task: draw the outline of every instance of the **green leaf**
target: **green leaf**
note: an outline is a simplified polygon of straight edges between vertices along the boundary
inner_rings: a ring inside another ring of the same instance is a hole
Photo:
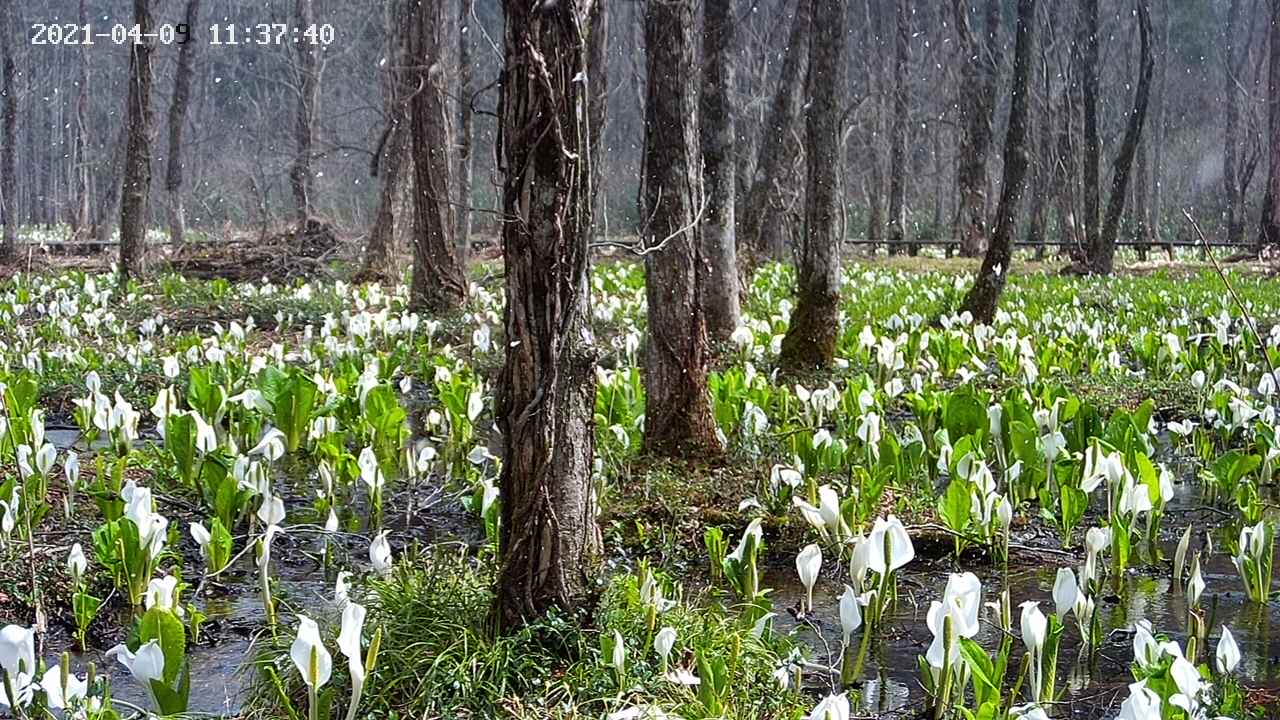
[[[138,634],[141,645],[153,640],[157,641],[163,653],[165,661],[163,676],[164,683],[171,686],[181,670],[185,657],[185,630],[180,620],[170,610],[154,607],[145,613],[138,623]]]

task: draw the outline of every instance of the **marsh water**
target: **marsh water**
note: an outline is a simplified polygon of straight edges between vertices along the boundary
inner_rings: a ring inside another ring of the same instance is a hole
[[[1193,552],[1209,538],[1215,551],[1201,561],[1207,588],[1201,600],[1210,620],[1210,653],[1224,623],[1232,629],[1244,657],[1239,671],[1250,685],[1280,687],[1280,604],[1261,605],[1247,601],[1236,569],[1225,552],[1229,516],[1204,502],[1190,467],[1181,467],[1175,496],[1166,513],[1156,562],[1144,546],[1118,592],[1100,599],[1097,610],[1104,640],[1091,652],[1082,654],[1074,620],[1068,620],[1058,664],[1058,685],[1065,695],[1052,714],[1062,717],[1111,718],[1127,693],[1133,624],[1147,618],[1158,633],[1185,642],[1188,613],[1182,589],[1171,587],[1170,561],[1181,531],[1190,523],[1194,530]],[[994,601],[1007,582],[1014,608],[1014,634],[1018,632],[1017,604],[1037,600],[1046,614],[1053,612],[1052,587],[1058,567],[1080,568],[1080,553],[1063,551],[1054,533],[1035,521],[1016,534],[1008,577],[986,557],[953,560],[943,551],[922,551],[901,576],[898,605],[883,625],[880,640],[870,646],[861,677],[853,686],[862,714],[877,716],[912,716],[926,708],[917,662],[933,638],[924,621],[930,602],[940,597],[949,573],[970,570],[983,579],[984,601]],[[189,708],[192,713],[234,716],[242,706],[244,689],[252,677],[255,645],[267,624],[251,558],[242,560],[217,583],[206,583],[197,597],[186,597],[206,615],[202,641],[188,650],[192,670]],[[297,512],[288,521],[293,531],[277,537],[272,564],[282,633],[291,633],[297,611],[323,617],[332,616],[333,577],[320,562],[322,545],[315,521]],[[776,629],[792,633],[810,648],[816,665],[838,666],[840,637],[838,606],[844,574],[828,559],[814,593],[815,612],[803,623],[789,609],[798,608],[805,592],[792,566],[781,558],[770,558],[780,563],[765,570],[763,580],[778,612]],[[437,488],[406,489],[388,499],[386,522],[397,548],[412,540],[478,542],[476,530],[455,499],[442,498]],[[90,660],[111,677],[114,696],[145,708],[149,703],[141,686],[100,647],[75,657],[72,664],[80,672]],[[335,549],[361,567],[368,542],[359,506],[342,520],[349,533],[340,536]],[[989,650],[999,646],[1001,631],[985,618],[976,640]],[[805,684],[816,693],[836,688],[837,678],[809,671]],[[295,494],[289,507],[303,507],[302,488],[314,485],[297,474],[283,483]],[[75,431],[51,430],[48,437],[64,450],[77,442]],[[404,512],[410,502],[430,512]],[[1014,638],[1015,657],[1022,653],[1020,640]]]

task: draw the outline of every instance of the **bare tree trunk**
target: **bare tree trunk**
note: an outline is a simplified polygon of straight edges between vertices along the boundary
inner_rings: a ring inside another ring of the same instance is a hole
[[[1136,226],[1135,231],[1139,261],[1146,262],[1150,243],[1149,222],[1149,179],[1150,167],[1147,137],[1143,137],[1139,143],[1136,161],[1137,169],[1134,191],[1134,213]]]
[[[837,194],[838,154],[831,150],[840,146],[841,98],[844,94],[845,0],[814,0],[814,16],[822,21],[813,23],[809,46],[808,103],[807,117],[808,173],[806,188],[805,232],[797,275],[797,303],[782,343],[780,360],[782,367],[793,371],[828,367],[833,363],[839,327],[840,269],[839,200]]]
[[[1164,149],[1167,133],[1168,83],[1168,67],[1171,63],[1170,40],[1172,24],[1172,17],[1168,0],[1162,3],[1164,26],[1161,41],[1161,61],[1159,65],[1159,93],[1158,106],[1155,120],[1152,177],[1152,201],[1150,211],[1150,230],[1153,240],[1157,244],[1161,243],[1162,237],[1164,174]]]
[[[735,20],[732,0],[704,0],[704,35],[702,45],[702,72],[700,125],[706,198],[706,209],[702,224],[701,285],[704,290],[704,309],[709,339],[727,341],[738,325],[740,314],[735,228],[736,168],[735,120],[732,99],[735,89],[735,72],[733,54]]]
[[[1083,147],[1083,218],[1081,222],[1086,248],[1091,247],[1097,242],[1100,218],[1100,182],[1101,143],[1098,125],[1099,64],[1100,50],[1098,0],[1083,0],[1081,7],[1081,37],[1079,41],[1083,46],[1083,53],[1080,59],[1081,86],[1084,114]]]
[[[1280,2],[1272,1],[1271,9],[1270,53],[1268,71],[1268,141],[1269,171],[1260,224],[1259,247],[1280,245],[1280,52],[1276,52],[1280,45]]]
[[[15,256],[17,249],[18,214],[16,161],[17,141],[17,109],[16,66],[14,55],[13,39],[14,33],[13,0],[0,0],[0,63],[2,63],[3,85],[0,89],[3,93],[2,122],[3,146],[0,150],[0,212],[3,216],[4,227],[3,236],[0,240],[0,261],[7,261]]]
[[[975,283],[965,298],[963,307],[973,314],[975,322],[991,324],[1011,265],[1018,210],[1029,163],[1026,145],[1029,110],[1030,80],[1035,27],[1036,0],[1018,0],[1013,84],[1009,120],[1004,151],[1004,174],[994,233]]]
[[[460,0],[458,56],[459,109],[458,122],[459,206],[456,213],[457,225],[456,231],[457,242],[464,258],[469,253],[472,224],[472,193],[474,169],[473,146],[473,121],[472,98],[474,91],[472,59],[471,22],[475,0]]]
[[[1233,245],[1242,242],[1244,226],[1243,197],[1240,181],[1239,156],[1240,93],[1237,87],[1238,78],[1237,51],[1235,41],[1236,28],[1240,12],[1240,0],[1230,0],[1223,33],[1224,110],[1223,187],[1226,204],[1227,241]]]
[[[441,3],[417,2],[411,34],[411,53],[414,67],[419,68],[415,92],[410,102],[412,143],[415,175],[414,199],[415,213],[414,261],[410,297],[410,306],[437,312],[451,311],[461,305],[467,294],[466,280],[452,235],[454,224],[448,184],[451,163],[448,151],[444,69],[441,60],[441,14],[445,11]]]
[[[906,138],[908,118],[907,69],[910,58],[910,26],[911,0],[895,0],[894,80],[892,116],[890,134],[888,233],[889,254],[897,254],[903,252],[906,242],[905,189],[907,168],[906,147]]]
[[[72,228],[74,237],[78,239],[91,231],[91,197],[90,166],[88,156],[89,140],[88,136],[89,112],[89,44],[81,44],[80,49],[80,62],[75,114],[74,153],[75,157],[74,176],[74,197],[75,207],[72,214]],[[89,24],[85,0],[80,0],[78,8],[77,23],[82,26]]]
[[[513,221],[502,223],[506,294],[506,362],[500,381],[497,414],[505,446],[500,486],[502,500],[500,555],[495,611],[499,627],[506,632],[538,619],[554,608],[568,612],[579,610],[591,600],[601,548],[591,476],[594,450],[595,354],[589,321],[588,267],[592,209],[588,114],[579,111],[589,103],[590,84],[578,81],[579,74],[606,71],[587,66],[584,37],[595,31],[588,26],[594,0],[565,0],[549,6],[518,2],[505,2],[505,68],[500,111],[504,214]]]
[[[987,232],[987,157],[992,138],[992,120],[1000,61],[1000,30],[1001,0],[987,0],[985,42],[980,44],[974,39],[969,22],[969,0],[953,0],[953,13],[962,61],[959,105],[962,133],[958,161],[959,224],[958,235],[962,255],[973,257],[983,253]]]
[[[646,398],[645,449],[656,454],[671,457],[700,457],[720,451],[707,388],[708,349],[701,288],[699,283],[700,245],[697,230],[701,197],[696,116],[696,73],[693,67],[693,0],[665,0],[647,3],[645,14],[645,44],[648,63],[645,138],[644,217],[648,220],[641,234],[651,251],[645,256],[648,333],[644,353],[643,378]]]
[[[378,207],[366,241],[363,263],[356,279],[365,282],[384,282],[395,278],[394,260],[396,247],[396,210],[406,178],[404,166],[410,146],[410,132],[407,103],[416,86],[410,81],[417,74],[411,70],[413,60],[409,51],[409,41],[405,29],[415,15],[411,7],[418,0],[389,0],[385,5],[384,24],[388,41],[389,65],[386,75],[385,105],[388,124],[370,169],[372,176],[382,178]]]
[[[180,46],[168,121],[168,152],[166,176],[166,189],[168,200],[170,239],[175,243],[181,243],[185,240],[186,223],[181,190],[183,181],[182,137],[190,94],[191,79],[193,72],[194,56],[199,43],[188,41]],[[184,23],[190,28],[197,28],[201,0],[187,0]]]
[[[318,91],[317,56],[317,47],[309,42],[295,43],[297,54],[296,80],[298,93],[296,109],[295,136],[295,156],[289,174],[291,191],[293,195],[295,216],[299,228],[303,227],[312,215],[313,175],[311,164],[313,152],[313,122]],[[305,28],[314,24],[312,0],[295,0],[294,15],[295,27]]]
[[[744,236],[739,245],[755,257],[750,259],[753,266],[763,257],[779,260],[783,259],[782,217],[786,210],[779,188],[791,157],[788,148],[800,114],[803,97],[802,85],[807,65],[807,40],[810,24],[812,0],[797,0],[780,76],[761,135],[759,160],[746,207],[746,216],[743,223]]]
[[[121,194],[119,271],[122,285],[132,276],[143,274],[146,270],[146,233],[151,176],[151,149],[150,145],[152,70],[151,65],[152,41],[146,36],[151,33],[152,21],[149,0],[134,0],[134,23],[139,27],[140,41],[131,45],[127,117],[126,121],[128,129]]]
[[[1125,134],[1113,165],[1113,181],[1106,214],[1100,235],[1090,241],[1086,266],[1088,271],[1097,274],[1111,274],[1114,264],[1115,243],[1126,198],[1133,161],[1144,126],[1154,65],[1151,43],[1150,15],[1147,0],[1138,0],[1137,5],[1141,47],[1139,77],[1132,110],[1129,116]]]

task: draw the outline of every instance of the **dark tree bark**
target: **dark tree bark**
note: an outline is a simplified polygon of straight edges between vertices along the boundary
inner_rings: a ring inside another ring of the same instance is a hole
[[[592,595],[594,572],[601,550],[591,479],[594,446],[595,350],[588,320],[590,295],[587,273],[592,214],[588,116],[590,85],[577,80],[580,73],[605,72],[587,65],[584,39],[596,30],[588,26],[595,0],[565,0],[549,6],[523,2],[505,2],[505,68],[500,111],[500,161],[504,175],[503,194],[504,224],[506,361],[500,384],[497,412],[505,446],[500,486],[502,501],[500,564],[495,610],[499,625],[506,632],[539,618],[553,607],[570,613],[583,608]]]
[[[1269,171],[1260,223],[1259,250],[1263,245],[1274,246],[1280,245],[1280,54],[1277,50],[1280,46],[1280,2],[1273,0],[1271,4],[1270,49],[1268,72],[1268,143]]]
[[[455,231],[458,245],[463,258],[469,253],[472,224],[471,204],[474,171],[473,142],[473,121],[472,98],[474,94],[471,21],[475,0],[460,0],[458,44],[458,73],[459,95],[458,127],[459,205],[456,212],[457,226]]]
[[[839,333],[838,308],[840,296],[840,211],[837,191],[838,153],[831,150],[840,146],[841,98],[844,94],[845,0],[814,0],[814,17],[822,20],[812,24],[808,81],[807,140],[808,173],[806,186],[805,233],[797,276],[797,303],[781,346],[781,366],[791,371],[829,367],[834,359],[836,340]]]
[[[111,159],[106,173],[105,186],[101,195],[93,234],[96,241],[104,243],[111,239],[112,230],[118,228],[119,212],[122,188],[121,176],[124,170],[125,156],[128,145],[130,125],[125,121],[119,124],[116,141],[111,147]]]
[[[80,49],[80,63],[75,110],[75,120],[74,153],[75,159],[73,200],[75,204],[71,221],[73,236],[78,239],[82,238],[91,231],[92,188],[90,179],[89,144],[89,44],[81,44]],[[78,7],[77,22],[81,27],[89,23],[85,0],[80,0]]]
[[[789,163],[792,159],[790,139],[798,122],[803,98],[802,84],[807,64],[807,40],[809,32],[812,0],[797,0],[780,76],[773,96],[759,143],[760,155],[746,207],[746,216],[743,221],[744,236],[738,245],[751,255],[749,264],[753,266],[765,257],[779,261],[786,256],[782,222],[786,209],[780,188]]]
[[[1223,188],[1226,204],[1227,241],[1232,244],[1241,243],[1244,230],[1244,199],[1240,181],[1239,156],[1240,94],[1237,86],[1241,64],[1237,59],[1237,49],[1235,39],[1240,11],[1240,0],[1230,0],[1223,30],[1224,115]]]
[[[656,454],[673,457],[698,457],[720,451],[707,388],[708,350],[701,289],[699,283],[700,247],[697,230],[701,197],[697,133],[695,128],[697,75],[693,66],[693,0],[656,0],[646,5],[644,30],[647,62],[647,94],[645,106],[644,214],[647,222],[641,233],[649,252],[645,255],[648,329],[644,353],[643,379],[646,398],[645,449]]]
[[[150,134],[152,116],[151,103],[152,78],[151,57],[152,52],[151,39],[146,36],[153,31],[149,0],[134,0],[134,23],[139,27],[140,41],[130,45],[130,77],[126,118],[128,130],[121,192],[119,268],[122,284],[131,277],[145,272],[146,250],[147,203],[151,184],[151,157]]]
[[[1030,160],[1026,146],[1029,112],[1030,80],[1035,27],[1036,0],[1018,0],[1013,84],[1009,119],[1004,151],[1004,167],[1001,194],[997,210],[996,227],[979,273],[962,306],[973,315],[975,322],[990,324],[993,320],[998,300],[1006,281],[1012,259],[1013,241],[1016,232],[1018,209]]]
[[[450,311],[461,305],[467,294],[466,280],[453,238],[454,222],[448,183],[451,163],[448,151],[447,109],[444,84],[447,80],[441,58],[441,15],[445,11],[441,3],[417,2],[411,27],[411,54],[413,66],[419,69],[415,74],[415,91],[410,102],[412,149],[414,161],[414,194],[415,224],[413,276],[410,291],[410,306],[439,313]]]
[[[905,186],[906,182],[906,138],[908,118],[907,69],[910,58],[910,26],[911,0],[895,0],[895,27],[892,114],[890,133],[888,232],[889,253],[897,254],[905,250],[906,230]]]
[[[1140,67],[1134,102],[1119,151],[1113,163],[1112,186],[1106,214],[1100,234],[1090,239],[1086,261],[1086,271],[1096,274],[1111,274],[1114,264],[1115,244],[1126,199],[1133,162],[1144,126],[1154,68],[1154,61],[1151,47],[1150,16],[1147,0],[1137,0],[1140,41]]]
[[[3,106],[0,110],[0,120],[3,146],[0,150],[0,215],[3,215],[4,229],[0,244],[0,261],[10,260],[16,255],[18,219],[16,156],[17,146],[17,110],[16,65],[14,55],[13,38],[15,31],[13,13],[13,0],[0,0],[0,64],[2,64],[3,82],[0,92],[3,92]]]
[[[702,72],[700,128],[703,158],[703,177],[706,195],[706,208],[702,224],[701,282],[708,337],[713,340],[726,341],[737,327],[740,315],[739,288],[735,235],[736,167],[735,121],[732,97],[735,91],[735,72],[733,56],[735,20],[732,0],[704,0],[704,33],[702,45]]]
[[[182,194],[183,177],[182,138],[190,96],[191,80],[193,73],[196,50],[200,43],[188,41],[180,46],[172,96],[168,118],[168,153],[165,184],[168,201],[170,240],[175,243],[184,242],[186,225]],[[184,21],[190,29],[198,27],[200,0],[187,0]]]
[[[1155,119],[1152,176],[1152,199],[1150,211],[1150,233],[1154,242],[1160,245],[1162,238],[1163,203],[1164,154],[1168,127],[1167,121],[1168,97],[1168,67],[1171,63],[1170,40],[1172,25],[1172,16],[1168,0],[1164,0],[1162,7],[1164,19],[1164,26],[1161,39],[1161,60],[1159,64],[1158,95],[1158,104]]]
[[[958,237],[962,255],[973,257],[982,254],[987,238],[987,157],[992,139],[992,115],[994,111],[996,86],[999,75],[1001,0],[987,0],[985,42],[980,43],[974,38],[969,21],[969,0],[953,0],[953,10],[959,47],[958,52],[962,59],[959,106],[962,135],[959,149],[957,183],[960,206],[958,212]]]
[[[289,174],[291,191],[293,196],[295,217],[299,227],[303,227],[312,215],[313,175],[311,164],[313,152],[313,124],[319,84],[317,48],[312,43],[302,42],[294,45],[297,53],[296,66],[297,100],[295,126],[295,155]],[[313,0],[295,0],[294,19],[295,27],[305,28],[314,24]]]
[[[387,121],[379,149],[371,164],[371,175],[382,179],[378,206],[366,241],[363,263],[356,279],[363,282],[385,282],[395,279],[394,259],[396,251],[397,208],[406,180],[404,167],[409,147],[410,132],[407,103],[415,88],[411,81],[416,75],[411,69],[408,36],[404,29],[415,15],[410,6],[417,0],[389,0],[385,6],[384,22],[390,59],[386,75],[385,106]]]
[[[1101,143],[1098,124],[1098,109],[1100,48],[1098,0],[1083,0],[1081,7],[1081,22],[1079,46],[1083,46],[1081,52],[1080,63],[1082,102],[1084,114],[1083,127],[1083,218],[1081,222],[1087,251],[1096,243],[1099,234],[1100,208],[1100,182]]]

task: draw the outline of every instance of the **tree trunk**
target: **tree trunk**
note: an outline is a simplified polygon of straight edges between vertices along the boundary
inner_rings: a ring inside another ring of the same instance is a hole
[[[700,125],[706,198],[706,209],[702,223],[701,286],[704,290],[704,309],[709,339],[726,342],[738,325],[740,313],[735,231],[736,169],[735,122],[732,97],[735,92],[735,72],[733,56],[735,20],[732,0],[704,0],[704,35],[702,45],[702,78],[700,108]]]
[[[411,98],[411,129],[415,179],[414,194],[415,224],[413,276],[410,291],[410,306],[438,313],[454,310],[466,299],[467,287],[462,265],[458,258],[453,237],[454,224],[448,182],[450,167],[444,86],[446,80],[440,54],[441,14],[445,11],[441,3],[415,2],[411,52],[414,67],[419,68],[415,82],[416,91]]]
[[[166,176],[166,189],[168,200],[170,238],[173,243],[182,243],[185,237],[186,223],[181,190],[183,181],[182,137],[189,100],[195,52],[200,43],[189,41],[180,46],[168,121],[168,152]],[[201,0],[187,0],[184,21],[189,28],[197,28]]]
[[[367,238],[362,266],[356,279],[365,282],[384,282],[394,280],[397,275],[394,265],[396,246],[396,210],[406,178],[404,167],[410,145],[410,130],[407,104],[416,87],[411,81],[416,75],[411,69],[413,61],[410,55],[408,37],[404,30],[414,16],[411,6],[418,0],[391,0],[385,5],[384,23],[388,40],[389,65],[386,76],[385,109],[388,124],[370,169],[373,177],[381,176],[382,182],[377,210]]]
[[[592,215],[588,114],[580,111],[589,104],[590,84],[578,81],[578,75],[606,69],[587,67],[583,38],[594,30],[588,26],[594,0],[565,0],[538,10],[532,3],[505,2],[505,67],[500,110],[504,216],[512,220],[502,224],[506,296],[506,362],[501,376],[497,413],[505,447],[500,483],[501,517],[500,564],[495,609],[499,627],[506,632],[543,617],[552,607],[570,614],[584,607],[591,598],[601,547],[592,482],[596,356],[589,321],[588,262]]]
[[[1234,245],[1242,240],[1244,227],[1243,196],[1240,183],[1239,156],[1240,93],[1237,88],[1238,76],[1237,53],[1235,41],[1235,33],[1240,11],[1240,0],[1230,0],[1223,33],[1224,46],[1223,77],[1224,108],[1223,187],[1226,204],[1227,241]]]
[[[1150,168],[1148,147],[1149,143],[1147,138],[1143,137],[1139,143],[1136,161],[1137,169],[1134,191],[1135,238],[1137,242],[1137,249],[1139,260],[1143,262],[1147,262],[1150,239],[1149,228],[1149,182]]]
[[[144,273],[146,269],[146,233],[151,176],[151,150],[150,143],[152,70],[151,65],[152,41],[146,36],[153,31],[149,0],[134,0],[134,23],[139,27],[140,41],[131,45],[127,116],[126,121],[128,129],[121,194],[119,268],[122,285],[132,276]]]
[[[297,54],[296,80],[298,95],[296,109],[295,132],[295,155],[289,175],[294,204],[295,218],[300,229],[312,215],[311,197],[314,183],[311,162],[313,151],[313,122],[318,90],[317,47],[309,42],[295,43]],[[295,0],[294,17],[295,27],[306,28],[314,24],[312,0]]]
[[[1081,8],[1082,18],[1080,43],[1083,47],[1083,54],[1080,58],[1081,89],[1084,114],[1083,141],[1083,218],[1081,222],[1086,250],[1094,246],[1098,239],[1100,214],[1100,182],[1101,142],[1098,128],[1099,60],[1100,52],[1098,0],[1083,0]]]
[[[1276,52],[1280,45],[1280,2],[1271,2],[1270,49],[1268,72],[1268,119],[1269,171],[1260,223],[1259,246],[1280,246],[1280,52]]]
[[[647,61],[647,95],[645,104],[644,215],[647,221],[641,235],[650,251],[645,255],[648,336],[645,343],[643,377],[646,400],[645,423],[645,449],[656,454],[671,457],[697,458],[720,451],[707,388],[708,352],[701,287],[699,283],[700,247],[697,230],[701,196],[695,100],[696,74],[693,65],[693,0],[664,0],[647,3],[645,14],[645,42]]]
[[[906,241],[905,187],[906,179],[906,138],[908,118],[907,69],[910,58],[910,0],[895,0],[894,79],[892,117],[890,133],[890,161],[888,224],[888,242],[890,255],[903,252]]]
[[[17,108],[16,67],[13,44],[14,26],[13,0],[0,0],[0,60],[3,76],[3,106],[0,110],[3,146],[0,150],[0,213],[3,217],[4,229],[0,244],[0,261],[8,261],[15,257],[17,250],[18,215],[16,157],[17,143]]]
[[[1138,0],[1137,7],[1141,46],[1139,76],[1133,107],[1129,117],[1124,137],[1113,165],[1113,181],[1106,214],[1100,235],[1090,241],[1086,267],[1089,272],[1097,274],[1111,274],[1114,264],[1115,244],[1127,194],[1131,171],[1136,151],[1144,126],[1154,67],[1151,45],[1150,18],[1147,0]]]
[[[91,210],[92,204],[90,175],[88,126],[89,122],[89,45],[83,43],[80,48],[80,62],[75,114],[74,153],[75,157],[74,176],[74,200],[75,206],[72,216],[72,228],[74,237],[78,239],[91,231]],[[77,23],[82,26],[88,24],[88,15],[85,0],[80,0],[78,8]]]
[[[822,21],[813,23],[809,47],[807,130],[808,158],[804,236],[797,276],[797,303],[781,346],[780,362],[784,369],[795,371],[828,367],[833,363],[839,327],[840,267],[839,201],[837,191],[838,153],[831,150],[840,146],[841,98],[844,94],[845,0],[814,0],[814,16]]]
[[[996,225],[991,242],[974,285],[966,296],[963,307],[973,314],[975,322],[987,324],[991,323],[1010,268],[1019,205],[1025,182],[1029,161],[1026,145],[1029,109],[1030,81],[1035,24],[1036,0],[1018,0],[1013,84],[1009,119],[1004,151],[1004,165],[1001,195],[997,209]]]
[[[111,147],[111,158],[107,172],[105,188],[101,194],[97,217],[94,227],[94,239],[101,243],[109,242],[113,228],[118,228],[118,221],[122,187],[121,177],[124,170],[125,155],[128,145],[130,126],[127,121],[122,121],[119,127],[116,141]]]
[[[980,44],[974,39],[969,22],[969,0],[954,0],[953,8],[960,55],[962,59],[959,107],[962,133],[958,159],[957,185],[960,202],[958,236],[962,256],[975,257],[983,253],[987,235],[987,157],[992,138],[992,120],[1000,61],[1000,30],[1001,4],[999,0],[987,0],[985,42]]]
[[[473,146],[473,113],[471,101],[474,93],[472,60],[471,19],[475,0],[461,0],[460,5],[458,44],[458,65],[459,105],[458,122],[459,206],[456,213],[457,224],[456,231],[457,242],[464,259],[469,252],[472,223],[472,194],[474,167]]]
[[[788,164],[792,160],[790,140],[799,118],[803,96],[802,84],[807,64],[807,40],[810,24],[812,0],[797,0],[779,81],[774,93],[759,143],[760,155],[753,184],[749,195],[743,224],[744,236],[739,244],[752,256],[750,264],[755,265],[764,257],[780,261],[786,254],[778,251],[786,245],[782,237],[782,218],[786,210],[780,189]]]
[[[1150,211],[1150,230],[1154,243],[1160,244],[1162,240],[1164,159],[1164,149],[1167,134],[1168,84],[1168,67],[1171,61],[1170,42],[1172,23],[1172,16],[1168,0],[1165,0],[1162,7],[1165,20],[1161,43],[1161,61],[1159,65],[1159,75],[1158,106],[1155,120],[1152,177],[1152,201]]]

